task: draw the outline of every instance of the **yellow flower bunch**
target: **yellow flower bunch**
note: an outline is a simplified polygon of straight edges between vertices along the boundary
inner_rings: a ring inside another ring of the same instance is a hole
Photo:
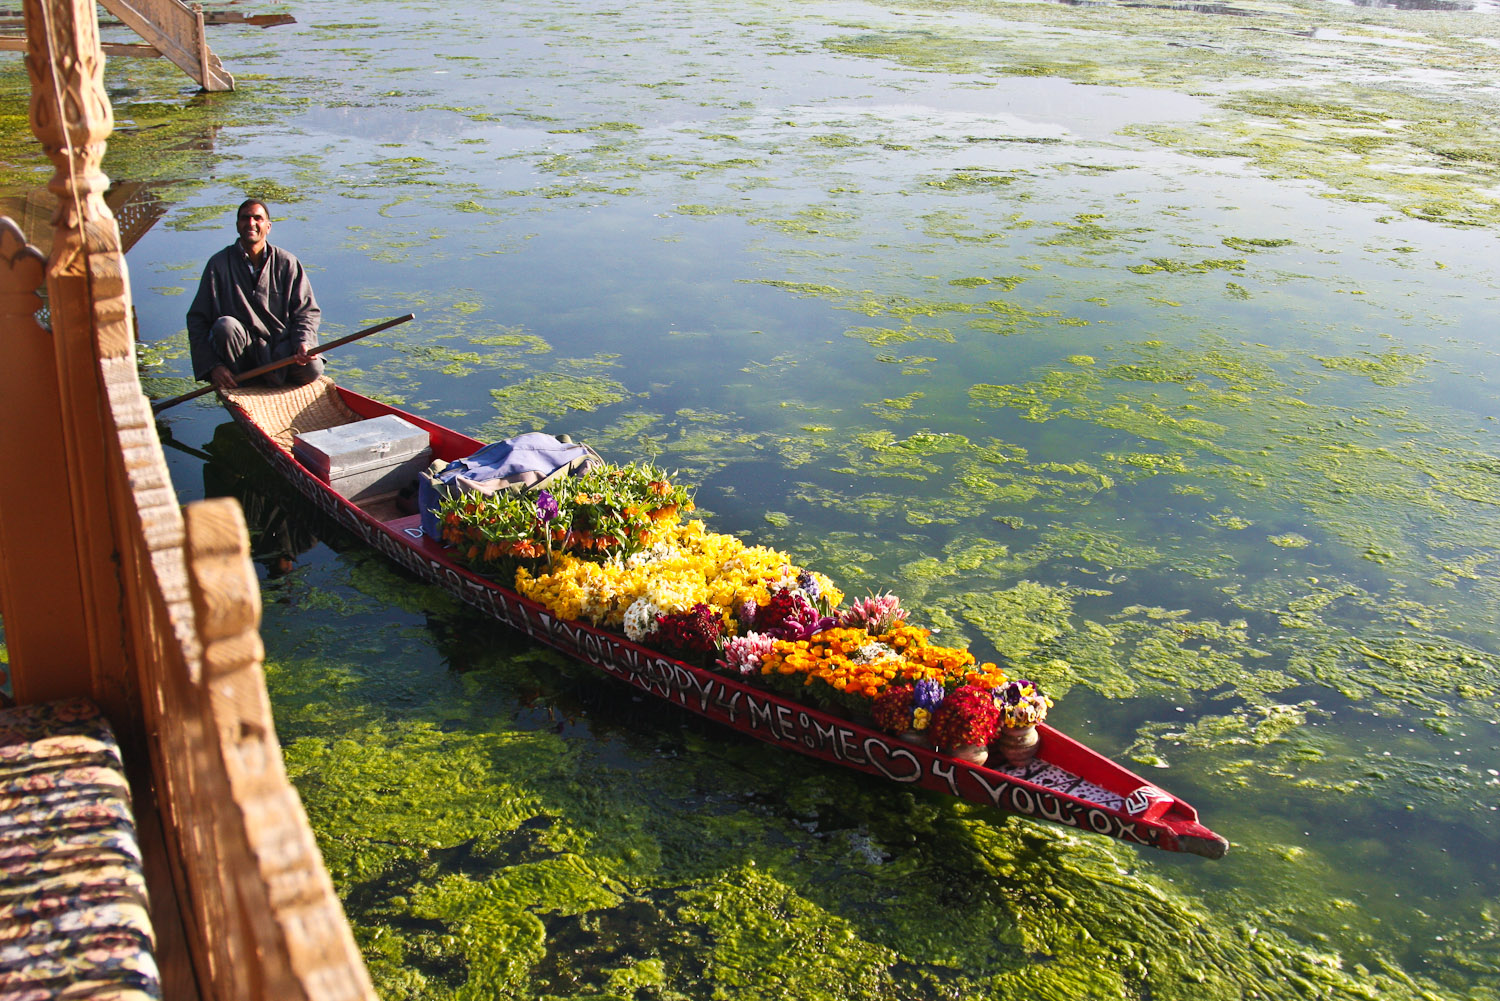
[[[975,658],[966,650],[929,644],[930,630],[903,624],[875,637],[860,628],[838,627],[817,632],[807,640],[777,640],[771,652],[761,658],[762,675],[803,675],[805,686],[820,682],[841,693],[872,699],[891,684],[910,684],[924,680],[942,683],[973,684],[990,689],[1010,680],[994,663],[976,664]]]
[[[761,546],[748,546],[734,537],[705,531],[701,520],[665,529],[650,549],[620,562],[592,563],[563,553],[556,556],[548,572],[534,573],[524,566],[516,571],[515,587],[521,594],[540,603],[561,619],[580,619],[609,627],[622,628],[626,609],[638,598],[647,597],[665,613],[685,612],[701,602],[713,609],[731,635],[738,629],[734,614],[747,600],[766,601],[774,583],[797,574],[784,554]],[[813,575],[835,605],[843,596],[822,574]]]
[[[515,587],[520,594],[545,606],[554,616],[563,619],[603,624],[617,619],[622,623],[625,609],[633,598],[621,592],[618,581],[605,571],[605,567],[561,553],[553,558],[551,571],[535,576],[524,566],[516,571]]]

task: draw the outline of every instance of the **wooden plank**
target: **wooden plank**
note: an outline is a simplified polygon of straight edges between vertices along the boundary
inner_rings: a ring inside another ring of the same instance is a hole
[[[297,18],[287,13],[257,14],[253,15],[235,11],[205,11],[203,14],[206,25],[249,25],[263,28],[295,23]],[[8,29],[21,26],[24,22],[22,12],[10,10],[0,10],[0,28]],[[99,22],[100,26],[117,26],[124,23],[112,18],[101,18]]]
[[[101,43],[101,49],[107,56],[161,58],[163,54],[152,46],[144,43]],[[26,36],[2,35],[0,39],[0,51],[26,51],[27,43]]]
[[[211,78],[210,53],[204,29],[204,21],[201,7],[195,5],[192,9],[194,20],[194,32],[200,73],[196,78],[201,82],[205,83]]]

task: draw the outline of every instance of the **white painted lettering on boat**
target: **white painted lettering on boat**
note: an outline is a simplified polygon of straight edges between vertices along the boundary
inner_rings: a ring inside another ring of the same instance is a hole
[[[596,666],[607,660],[605,643],[601,637],[591,631],[581,631],[581,651],[590,665]]]
[[[997,784],[990,782],[986,775],[978,770],[969,772],[971,778],[979,783],[989,797],[992,805],[999,806],[1007,791],[1012,788],[1012,784],[1003,780]]]
[[[778,737],[783,740],[791,740],[795,742],[795,732],[789,733],[793,724],[792,719],[792,707],[779,703],[775,708],[775,714],[780,727],[777,731]]]
[[[1011,801],[1016,811],[1030,816],[1036,812],[1034,800],[1029,790],[1019,786],[1012,786]]]
[[[1050,793],[1042,793],[1037,796],[1039,806],[1038,815],[1052,821],[1077,827],[1077,821],[1072,812],[1065,809],[1065,804],[1056,796]]]
[[[775,730],[771,725],[773,720],[772,705],[751,697],[746,698],[749,714],[749,723],[752,729],[762,727]]]
[[[1090,828],[1099,833],[1109,834],[1115,825],[1113,817],[1099,809],[1095,808],[1088,811],[1087,817]]]
[[[374,536],[369,540],[374,548],[383,555],[391,559],[399,565],[407,565],[411,552],[410,548],[400,544],[384,532],[376,529],[372,526],[365,526],[366,536]]]
[[[650,689],[650,669],[655,660],[631,650],[629,662],[633,683],[644,689]]]
[[[714,691],[718,686],[714,679],[706,677],[700,679],[697,675],[684,669],[679,669],[682,675],[686,675],[684,687],[693,691],[698,703],[699,712],[706,713],[709,703]]]
[[[657,659],[636,657],[632,662],[632,675],[630,680],[640,688],[649,691],[656,685],[659,672]]]
[[[664,696],[671,698],[677,690],[674,684],[674,676],[677,665],[671,661],[663,659],[657,659],[651,663],[654,681],[658,686]]]
[[[953,764],[934,758],[931,762],[931,774],[936,778],[945,781],[951,795],[959,795],[956,783],[955,768]]]
[[[1146,846],[1156,846],[1161,841],[1161,831],[1153,827],[1146,830],[1143,834],[1140,828],[1133,822],[1127,821],[1117,816],[1109,815],[1115,829],[1109,832],[1110,836],[1123,840],[1130,840]]]
[[[635,683],[635,676],[638,672],[637,659],[633,651],[621,647],[612,643],[605,656],[602,657],[597,666],[610,673]]]
[[[724,701],[723,695],[727,690],[722,684],[717,686],[718,692],[714,699],[714,705],[724,710],[730,723],[736,722],[738,714],[738,704],[743,695],[740,691],[733,692],[728,702]]]
[[[903,747],[893,747],[876,737],[870,736],[863,741],[864,752],[869,762],[888,779],[899,782],[907,783],[919,781],[922,771],[922,765],[913,752]],[[900,762],[909,767],[907,771],[897,771],[892,767],[892,762]]]
[[[611,655],[602,659],[597,666],[606,671],[638,685],[640,684],[636,677],[639,673],[639,657],[636,651],[632,649],[613,644],[611,648]]]
[[[660,658],[656,658],[645,661],[638,676],[640,680],[637,684],[649,691],[654,688],[659,690],[660,694],[670,699],[673,693],[672,679],[673,665],[668,661]]]
[[[832,723],[825,725],[820,722],[809,719],[810,732],[805,732],[803,738],[805,745],[810,748],[833,746],[836,754],[842,755],[844,747],[843,742],[838,740],[846,731]]]
[[[554,637],[555,643],[559,648],[571,653],[578,653],[580,649],[579,637],[582,632],[578,626],[566,620],[545,617],[548,631]]]
[[[856,734],[848,728],[840,727],[837,730],[839,740],[837,754],[843,759],[858,763],[871,763],[871,759],[868,755],[868,746],[873,741],[885,751],[887,756],[891,756],[891,750],[890,746],[872,737],[867,737],[865,741],[866,751],[861,753],[859,747],[855,742]]]

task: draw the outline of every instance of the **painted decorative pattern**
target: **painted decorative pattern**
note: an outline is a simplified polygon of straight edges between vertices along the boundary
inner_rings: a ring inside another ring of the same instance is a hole
[[[995,766],[997,770],[1015,778],[1021,779],[1054,792],[1063,793],[1117,811],[1125,808],[1125,797],[1109,791],[1074,774],[1056,765],[1035,760],[1027,765],[1019,767]]]
[[[107,721],[93,704],[83,699],[22,706],[0,712],[0,1001],[35,1001],[67,995],[102,1001],[132,1001],[161,997],[140,852],[119,748]]]

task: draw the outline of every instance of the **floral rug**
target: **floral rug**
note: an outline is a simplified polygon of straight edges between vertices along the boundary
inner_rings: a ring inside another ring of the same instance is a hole
[[[146,889],[128,789],[117,743],[106,719],[93,704],[82,699],[23,706],[0,711],[0,1001],[29,1001],[76,995],[98,1001],[130,1001],[160,997]]]

